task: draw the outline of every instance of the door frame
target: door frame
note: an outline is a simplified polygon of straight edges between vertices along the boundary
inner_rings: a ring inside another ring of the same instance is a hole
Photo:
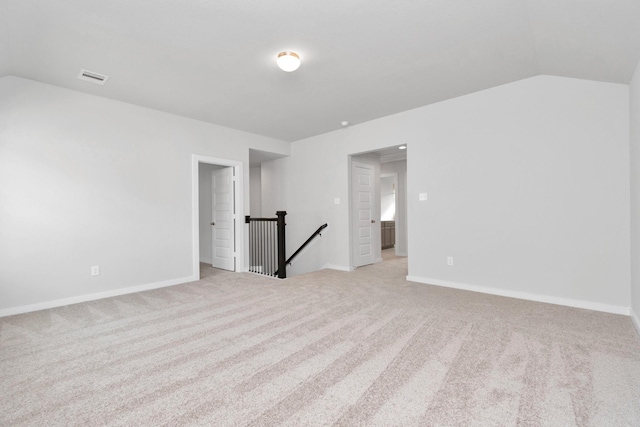
[[[234,235],[235,253],[235,272],[243,271],[244,267],[245,250],[244,241],[244,228],[242,220],[244,211],[243,202],[244,185],[243,162],[234,160],[224,159],[202,155],[192,154],[192,261],[193,275],[198,281],[200,278],[200,258],[199,217],[199,163],[232,167],[234,168],[235,188],[234,200],[235,208],[235,231]]]
[[[406,257],[408,256],[409,224],[409,198],[408,183],[409,153],[407,150],[406,155],[407,168],[402,175],[402,171],[384,173],[386,174],[397,174],[396,182],[398,186],[396,193],[396,255]],[[354,218],[353,205],[352,161],[359,161],[358,156],[369,154],[378,154],[391,148],[397,147],[400,145],[392,145],[378,148],[370,151],[351,153],[347,155],[348,200],[349,200],[348,214],[349,244],[349,271],[355,270],[354,263],[354,233],[353,218]],[[403,232],[402,238],[404,241],[404,251],[399,251],[398,240],[398,233]],[[378,241],[376,245],[381,254],[381,237],[379,233],[377,235]],[[377,222],[380,223],[380,202],[376,206],[377,212]],[[401,219],[398,216],[398,210],[401,204],[404,212]],[[376,193],[379,202],[380,194],[379,179],[378,181],[378,190]],[[376,263],[382,261],[381,255],[373,262]],[[404,187],[402,196],[399,191],[400,186]],[[381,170],[382,162],[378,163]],[[399,228],[399,222],[404,225]],[[403,145],[408,146],[405,142]]]

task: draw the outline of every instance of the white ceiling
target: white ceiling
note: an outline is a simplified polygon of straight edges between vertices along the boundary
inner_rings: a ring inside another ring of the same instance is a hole
[[[0,0],[0,75],[14,75],[91,93],[283,140],[291,141],[341,128],[341,120],[358,123],[539,74],[547,74],[627,84],[640,57],[640,0],[272,0],[267,1],[247,0]],[[295,50],[304,60],[300,70],[286,74],[275,67],[275,56],[282,50]],[[111,76],[105,87],[76,79],[81,68]]]

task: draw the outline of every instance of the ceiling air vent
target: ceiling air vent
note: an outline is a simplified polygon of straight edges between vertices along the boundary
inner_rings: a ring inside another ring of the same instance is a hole
[[[103,85],[105,84],[109,77],[105,75],[82,69],[81,70],[78,76],[78,79],[94,83],[94,84]]]

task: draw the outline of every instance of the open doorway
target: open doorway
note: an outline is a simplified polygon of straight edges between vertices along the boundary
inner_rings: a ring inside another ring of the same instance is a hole
[[[394,203],[393,220],[394,245],[392,251],[395,256],[404,257],[408,256],[408,232],[407,209],[407,161],[408,149],[399,150],[397,146],[380,151],[381,166],[380,164],[381,178],[390,177],[394,177],[394,186],[392,199]],[[386,216],[380,221],[388,220]],[[381,193],[381,205],[383,195]],[[390,222],[387,226],[392,227]]]
[[[235,271],[235,254],[234,229],[236,225],[234,221],[235,207],[233,196],[235,189],[234,172],[233,167],[221,165],[201,163],[199,167],[199,234],[200,262],[209,265],[214,268],[231,271]]]
[[[382,256],[383,260],[389,259],[392,252],[395,256],[396,238],[396,225],[398,201],[398,173],[381,173],[380,180],[381,207],[380,208],[381,216],[380,220],[381,226],[381,242]]]
[[[388,258],[407,257],[407,234],[406,199],[407,153],[406,147],[394,146],[370,152],[351,155],[349,163],[350,235],[350,256],[352,269],[383,261]]]
[[[243,176],[242,171],[242,162],[203,156],[194,155],[192,160],[193,164],[193,261],[194,275],[200,279],[202,271],[211,271],[211,269],[202,270],[201,265],[210,266],[222,271],[243,271],[244,263],[244,248],[243,229],[241,225]]]

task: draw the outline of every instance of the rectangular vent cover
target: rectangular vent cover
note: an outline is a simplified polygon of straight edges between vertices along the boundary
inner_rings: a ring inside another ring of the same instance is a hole
[[[78,79],[90,82],[96,84],[101,85],[105,84],[109,77],[105,75],[82,69],[81,70],[78,76]]]

